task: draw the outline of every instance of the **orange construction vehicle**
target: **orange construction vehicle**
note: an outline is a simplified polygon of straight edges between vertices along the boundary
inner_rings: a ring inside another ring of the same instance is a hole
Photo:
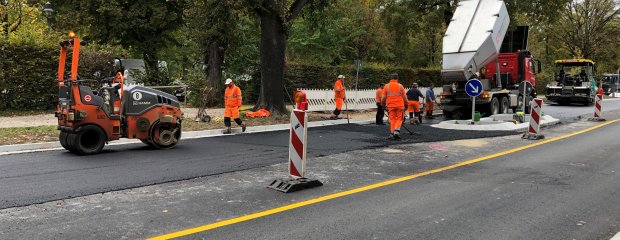
[[[175,96],[150,88],[139,86],[125,86],[123,74],[118,73],[113,77],[100,81],[94,80],[83,80],[78,77],[78,68],[80,53],[81,40],[70,33],[71,38],[60,43],[61,48],[57,79],[59,94],[59,100],[56,115],[60,132],[59,140],[62,146],[71,152],[82,155],[94,154],[99,153],[107,142],[124,138],[135,138],[154,148],[163,149],[172,148],[179,142],[181,135],[181,123],[183,114],[178,100]],[[65,68],[68,50],[72,50],[70,78],[65,79]],[[100,87],[95,91],[88,85],[96,84]]]

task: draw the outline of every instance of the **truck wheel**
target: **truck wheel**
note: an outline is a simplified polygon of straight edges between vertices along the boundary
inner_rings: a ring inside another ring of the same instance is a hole
[[[489,105],[488,114],[491,115],[495,115],[499,114],[500,110],[500,103],[497,97],[493,97],[490,104]]]
[[[443,111],[443,116],[445,120],[449,120],[453,118],[452,113],[448,111],[443,110],[445,111]]]
[[[77,154],[83,155],[87,155],[99,153],[105,145],[106,139],[106,135],[102,129],[97,126],[91,125],[88,125],[81,127],[80,131],[75,134],[74,137],[70,138],[71,142],[72,148]]]
[[[501,111],[499,111],[503,114],[508,114],[508,111],[510,107],[509,105],[510,105],[508,98],[509,97],[502,97],[500,102],[501,104]]]
[[[523,104],[526,104],[525,109],[524,115],[525,114],[529,114],[530,110],[530,109],[527,103],[524,102],[523,97],[522,95],[519,95],[517,101],[517,107],[516,111],[519,111],[523,109]]]

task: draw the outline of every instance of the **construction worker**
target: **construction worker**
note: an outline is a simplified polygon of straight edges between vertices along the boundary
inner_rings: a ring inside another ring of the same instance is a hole
[[[421,92],[418,88],[418,84],[417,83],[413,83],[412,88],[406,92],[408,103],[408,109],[410,121],[410,124],[422,123],[422,119],[420,107],[420,97],[424,97]]]
[[[428,119],[433,119],[434,104],[436,100],[436,98],[434,92],[434,84],[431,83],[427,89],[426,91],[425,104],[425,117]]]
[[[408,102],[404,87],[398,83],[398,74],[394,73],[391,75],[391,79],[388,84],[384,86],[382,100],[382,105],[386,107],[388,111],[388,116],[390,123],[390,131],[391,133],[388,139],[395,140],[400,140],[400,129],[402,125],[404,116],[404,112],[406,108],[406,103]]]
[[[239,109],[242,104],[242,94],[240,88],[233,83],[232,79],[228,78],[225,82],[226,86],[224,97],[225,106],[224,121],[226,128],[224,134],[231,134],[231,118],[240,126],[242,127],[242,132],[245,132],[246,126],[244,122],[240,118]]]
[[[377,89],[376,92],[376,103],[377,107],[376,120],[376,124],[379,125],[385,125],[384,121],[383,123],[384,113],[384,109],[382,104],[383,92],[383,91],[385,84],[381,83]]]
[[[333,115],[329,118],[334,119],[338,119],[338,117],[341,112],[344,102],[346,98],[344,84],[345,75],[339,75],[334,85],[334,96],[336,108],[333,112]]]

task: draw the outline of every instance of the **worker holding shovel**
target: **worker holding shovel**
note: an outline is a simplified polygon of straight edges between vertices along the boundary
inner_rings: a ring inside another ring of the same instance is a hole
[[[390,131],[391,133],[388,139],[393,140],[400,140],[400,129],[402,125],[404,116],[405,107],[407,102],[408,102],[405,90],[402,84],[398,83],[398,74],[395,73],[391,75],[391,79],[389,83],[384,87],[382,97],[382,105],[387,107],[388,112],[388,116],[390,123]]]

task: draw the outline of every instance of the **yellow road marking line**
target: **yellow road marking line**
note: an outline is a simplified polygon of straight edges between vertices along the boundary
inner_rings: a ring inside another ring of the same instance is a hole
[[[151,238],[148,240],[160,240],[176,238],[189,235],[214,229],[270,215],[302,207],[333,199],[382,187],[406,181],[420,177],[453,169],[460,167],[510,154],[531,148],[571,137],[600,128],[619,121],[620,119],[616,119],[611,121],[582,130],[554,138],[530,144],[516,148],[493,154],[461,162],[451,165],[423,172],[386,181],[332,194],[287,205],[267,210],[209,224],[163,235]]]

